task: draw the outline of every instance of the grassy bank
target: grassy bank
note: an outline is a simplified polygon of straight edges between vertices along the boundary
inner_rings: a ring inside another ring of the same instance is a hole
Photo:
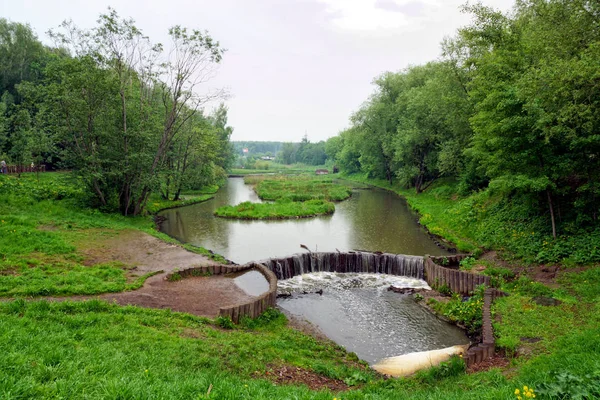
[[[267,176],[253,176],[244,178],[245,184],[255,185],[255,191],[262,200],[275,201],[279,200],[300,201],[316,200],[341,201],[346,199],[351,196],[351,192],[350,188],[344,185],[334,183],[331,178],[302,175],[297,177],[283,176],[285,177],[277,176],[273,177]]]
[[[267,162],[261,165],[269,167],[265,169],[256,169],[234,168],[229,171],[230,175],[244,175],[267,174],[274,174],[291,175],[304,174],[308,173],[313,174],[318,169],[327,169],[327,166],[316,166],[301,164],[286,165],[273,162]]]
[[[167,200],[157,194],[152,194],[146,208],[147,212],[151,214],[155,214],[162,210],[166,209],[180,207],[200,203],[212,199],[219,188],[217,185],[203,190],[187,191],[182,192],[179,200]]]
[[[600,397],[600,268],[590,265],[582,270],[562,273],[552,288],[526,278],[497,273],[506,279],[499,283],[511,296],[496,300],[493,311],[496,315],[495,330],[499,344],[509,355],[508,367],[469,374],[463,373],[459,360],[418,374],[408,379],[381,379],[337,346],[320,342],[287,327],[284,316],[272,312],[257,321],[248,321],[232,330],[223,329],[227,324],[168,311],[123,307],[98,301],[60,303],[12,301],[0,303],[0,398],[72,398],[261,399],[284,398],[307,399],[516,399],[514,388],[533,387],[538,399],[574,398],[575,393],[587,393],[587,399]],[[0,282],[4,295],[65,294],[124,290],[133,283],[125,279],[128,266],[123,264],[85,265],[78,250],[82,241],[92,246],[95,237],[130,229],[142,230],[168,240],[166,236],[155,233],[152,221],[146,218],[126,218],[89,209],[79,199],[76,188],[65,174],[45,174],[38,183],[34,176],[27,176],[22,180],[1,176],[0,199]],[[297,376],[311,376],[349,386],[346,391],[312,390],[300,383]],[[533,299],[541,294],[561,301],[555,306],[540,306]],[[466,312],[462,301],[457,301],[455,313]],[[290,370],[299,371],[294,379],[284,380]]]
[[[467,375],[452,363],[420,373],[411,378],[383,380],[356,362],[354,356],[333,345],[319,342],[285,326],[285,318],[277,313],[270,313],[257,321],[247,321],[238,329],[224,330],[205,319],[168,311],[121,307],[98,301],[54,303],[17,301],[0,304],[0,396],[7,399],[26,398],[146,398],[187,399],[191,398],[248,399],[294,398],[299,399],[468,399],[515,399],[514,389],[526,385],[535,389],[538,399],[569,398],[544,395],[544,391],[588,391],[593,394],[595,382],[592,378],[600,373],[600,345],[598,289],[574,282],[565,286],[588,308],[574,309],[574,303],[566,301],[561,306],[544,308],[532,304],[529,296],[517,294],[499,301],[496,312],[506,312],[498,328],[504,336],[503,326],[512,327],[506,337],[540,338],[538,342],[530,344],[526,354],[512,360],[509,372],[494,370]],[[283,368],[300,368],[305,373],[348,384],[348,390],[341,393],[311,390],[298,382],[280,382],[277,372]],[[553,320],[542,317],[549,313],[555,316]]]
[[[335,205],[330,202],[322,200],[311,200],[299,202],[297,201],[287,201],[283,200],[272,203],[260,203],[244,202],[234,206],[224,206],[219,208],[215,211],[215,215],[219,217],[241,219],[279,219],[302,218],[312,217],[331,214],[335,211]]]
[[[496,250],[502,253],[505,258],[518,260],[527,263],[560,263],[564,265],[585,264],[600,262],[600,229],[582,229],[575,225],[564,227],[563,232],[555,240],[552,236],[548,218],[533,211],[528,203],[516,196],[507,200],[489,189],[466,196],[462,196],[457,193],[457,187],[453,182],[441,181],[422,193],[416,194],[414,190],[403,188],[398,185],[390,185],[387,181],[368,179],[363,176],[353,175],[345,177],[353,181],[365,183],[392,190],[406,198],[409,205],[420,214],[420,221],[432,233],[441,237],[451,243],[461,252],[472,252],[477,255],[486,250]]]
[[[272,176],[265,175],[245,176],[244,183],[254,185],[254,189],[260,198],[272,202],[268,203],[258,203],[244,202],[237,205],[220,207],[215,212],[216,216],[228,218],[247,219],[279,219],[304,218],[332,214],[335,210],[335,206],[331,201],[340,201],[349,198],[352,192],[347,186],[334,183],[331,178],[316,177],[304,174],[297,176],[282,175]]]
[[[13,176],[0,175],[0,296],[22,296],[88,294],[123,291],[139,287],[146,277],[132,278],[129,273],[134,266],[119,262],[87,263],[79,249],[84,245],[88,245],[98,239],[114,233],[132,229],[142,231],[173,243],[174,239],[156,231],[153,221],[148,217],[127,218],[116,214],[109,214],[87,207],[84,194],[80,191],[80,187],[70,174],[56,173],[45,173],[38,176],[24,173],[20,179]],[[208,255],[208,250],[186,245],[189,250]]]

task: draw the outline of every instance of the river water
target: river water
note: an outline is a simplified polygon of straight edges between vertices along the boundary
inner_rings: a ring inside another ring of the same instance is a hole
[[[227,184],[217,192],[215,198],[203,203],[163,211],[159,214],[167,218],[161,227],[162,231],[184,242],[210,249],[239,264],[269,258],[286,256],[303,251],[300,245],[305,245],[312,251],[338,251],[363,250],[414,255],[448,255],[446,251],[436,246],[417,221],[415,213],[410,210],[403,199],[391,192],[374,188],[356,188],[349,199],[337,204],[334,215],[303,219],[260,221],[245,221],[217,218],[212,215],[219,206],[237,204],[244,201],[260,201],[250,186],[244,184],[242,178],[229,178]]]
[[[294,293],[291,297],[278,299],[278,305],[289,313],[307,320],[316,326],[328,337],[334,341],[345,346],[347,350],[355,352],[361,359],[373,364],[385,358],[418,351],[426,351],[470,343],[462,330],[441,320],[416,302],[411,295],[403,295],[387,290],[391,286],[405,288],[429,288],[425,282],[414,278],[377,274],[330,273],[321,272],[299,276],[281,282],[278,289],[279,293]]]
[[[214,199],[203,203],[160,212],[166,218],[160,230],[182,241],[207,248],[239,264],[270,258],[282,257],[305,251],[299,245],[304,245],[314,252],[362,250],[414,255],[447,255],[446,251],[438,247],[416,221],[416,216],[408,207],[404,200],[392,192],[374,188],[358,187],[354,189],[351,198],[337,204],[334,215],[307,219],[267,221],[240,221],[213,217],[214,210],[223,205],[247,201],[260,202],[254,191],[239,178],[229,178],[227,184],[218,191]],[[402,295],[386,290],[390,285],[397,287],[428,288],[424,281],[412,278],[386,275],[317,273],[298,276],[278,283],[278,292],[292,295],[278,300],[278,305],[289,313],[308,320],[334,341],[354,352],[363,360],[374,363],[384,358],[419,351],[431,350],[468,343],[468,339],[460,329],[441,321],[413,300],[412,296]],[[239,285],[247,291],[257,284],[242,275]]]

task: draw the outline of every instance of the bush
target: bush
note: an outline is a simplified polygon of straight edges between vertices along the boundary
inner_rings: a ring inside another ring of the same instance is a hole
[[[475,291],[474,295],[465,300],[458,294],[453,294],[450,300],[446,302],[440,302],[433,300],[430,304],[434,310],[452,321],[463,325],[469,333],[474,334],[480,331],[482,324],[483,293],[485,289],[485,285],[480,285]]]
[[[228,317],[218,316],[215,320],[215,324],[220,327],[224,329],[234,329],[235,325],[233,322],[230,317]]]

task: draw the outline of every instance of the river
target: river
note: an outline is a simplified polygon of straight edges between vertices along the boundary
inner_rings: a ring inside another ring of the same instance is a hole
[[[228,204],[237,204],[244,201],[260,201],[250,186],[244,184],[242,178],[229,178],[226,185],[217,192],[215,198],[206,202],[160,212],[167,219],[162,223],[161,230],[181,241],[210,249],[239,264],[271,258],[288,256],[303,251],[301,243],[313,251],[337,251],[363,250],[412,255],[447,255],[446,251],[437,247],[417,221],[417,216],[408,207],[405,201],[394,193],[380,189],[354,185],[351,198],[337,204],[334,215],[307,219],[264,221],[241,221],[214,217],[215,208]],[[388,286],[422,288],[428,285],[422,280],[387,275],[318,273],[299,276],[278,283],[278,292],[292,295],[277,302],[288,313],[310,321],[330,338],[370,363],[374,363],[386,357],[468,343],[468,339],[460,329],[441,321],[414,301],[412,297],[388,291]]]
[[[244,184],[242,178],[229,178],[226,185],[217,192],[214,199],[202,203],[164,211],[159,214],[167,219],[162,223],[161,230],[183,242],[207,248],[237,263],[242,263],[275,257],[281,257],[304,251],[299,245],[304,244],[312,251],[340,251],[363,250],[415,255],[447,255],[446,251],[436,246],[429,236],[417,222],[416,214],[409,209],[404,199],[389,191],[375,188],[355,187],[350,199],[337,203],[334,215],[305,219],[254,221],[244,221],[218,218],[213,215],[216,208],[228,204],[237,204],[244,201],[260,201],[250,186]]]

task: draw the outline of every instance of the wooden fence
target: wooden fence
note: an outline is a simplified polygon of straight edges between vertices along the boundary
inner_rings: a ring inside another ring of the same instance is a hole
[[[493,356],[495,352],[495,341],[492,324],[491,309],[492,304],[495,298],[505,296],[505,293],[490,287],[490,277],[478,274],[458,270],[459,265],[461,260],[469,256],[467,255],[454,255],[446,257],[435,257],[425,256],[424,261],[425,279],[431,287],[438,289],[445,285],[453,292],[465,295],[471,295],[474,291],[476,287],[483,284],[487,286],[484,293],[484,302],[482,308],[482,332],[481,341],[477,344],[471,347],[467,352],[464,359],[467,366],[479,363]]]
[[[24,165],[7,165],[6,168],[6,172],[9,174],[15,174],[33,172],[45,172],[46,170],[46,166],[42,164],[43,165],[34,166],[28,165],[30,166]]]
[[[165,277],[166,280],[172,280],[176,273],[180,277],[211,275],[217,275],[245,271],[253,269],[259,271],[266,279],[269,284],[269,288],[267,292],[250,301],[223,307],[220,307],[219,315],[225,317],[229,317],[234,323],[238,323],[243,316],[247,316],[251,318],[256,318],[269,308],[273,308],[276,306],[277,284],[277,279],[274,273],[262,264],[253,263],[242,265],[222,265],[195,267],[173,272]]]
[[[463,295],[467,295],[472,294],[477,286],[482,285],[490,286],[490,277],[457,270],[458,261],[466,257],[465,255],[457,255],[446,257],[433,257],[425,256],[424,265],[425,275],[425,279],[431,287],[438,289],[443,286],[447,286],[452,292],[459,293]],[[448,267],[438,264],[433,260],[446,260]]]

